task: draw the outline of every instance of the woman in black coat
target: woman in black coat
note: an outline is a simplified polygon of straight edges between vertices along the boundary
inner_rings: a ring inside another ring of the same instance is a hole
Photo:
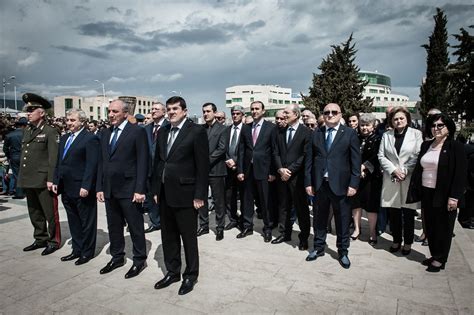
[[[425,214],[425,223],[431,257],[421,263],[427,267],[426,272],[438,272],[445,267],[449,254],[457,211],[457,208],[464,204],[463,195],[466,185],[467,164],[463,145],[453,139],[456,128],[454,121],[444,113],[431,116],[427,122],[428,127],[433,139],[423,142],[416,166],[412,177],[408,194],[407,203],[411,203],[420,201]]]

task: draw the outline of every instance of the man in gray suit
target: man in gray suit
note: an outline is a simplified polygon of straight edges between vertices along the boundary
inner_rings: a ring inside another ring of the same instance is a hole
[[[215,115],[217,108],[215,104],[211,103],[205,103],[202,107],[203,117],[206,123],[204,126],[207,132],[209,144],[209,161],[210,165],[209,176],[209,183],[214,201],[214,207],[216,215],[216,230],[217,228],[216,241],[222,240],[224,236],[225,218],[225,178],[227,174],[225,161],[226,147],[225,127],[216,120]],[[206,206],[199,209],[199,218],[200,226],[196,235],[200,236],[209,233],[209,211],[207,203]]]

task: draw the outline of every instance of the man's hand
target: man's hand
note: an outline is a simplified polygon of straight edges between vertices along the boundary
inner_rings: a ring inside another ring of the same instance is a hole
[[[269,175],[268,178],[268,182],[272,182],[277,178],[273,175]]]
[[[53,183],[51,182],[47,182],[47,189],[50,191],[52,191]]]
[[[310,196],[314,196],[315,195],[314,190],[312,186],[307,186],[305,189],[307,194]]]
[[[57,185],[52,184],[54,185],[52,185],[52,190],[51,191],[56,194],[57,194]]]
[[[132,201],[133,202],[139,203],[143,203],[145,199],[145,194],[135,193],[134,194]]]
[[[204,206],[204,201],[199,199],[194,199],[193,202],[194,207],[196,210]]]
[[[156,195],[154,195],[153,198],[156,204],[158,204],[158,196]]]
[[[244,181],[245,178],[243,173],[237,175],[237,179],[240,181]]]
[[[348,197],[354,196],[356,194],[357,190],[351,187],[348,187],[347,194]]]
[[[80,191],[79,195],[81,195],[79,196],[83,198],[87,197],[89,192],[87,192],[89,191],[83,188],[81,188]]]
[[[97,192],[96,195],[97,201],[102,202],[104,202],[105,201],[104,194],[103,192]]]
[[[227,167],[231,169],[235,168],[236,164],[234,160],[233,159],[229,159],[225,161]]]
[[[282,182],[283,181],[288,181],[290,178],[292,174],[290,170],[286,168],[281,168],[279,169],[278,170],[279,175],[280,174]]]

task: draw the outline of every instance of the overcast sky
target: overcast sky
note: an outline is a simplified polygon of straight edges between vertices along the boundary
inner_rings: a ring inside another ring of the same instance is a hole
[[[377,71],[391,76],[393,90],[408,94],[412,100],[419,99],[419,86],[426,69],[426,52],[420,45],[427,43],[434,26],[435,6],[443,8],[448,18],[448,34],[458,33],[459,28],[474,24],[474,6],[471,1],[436,1],[424,0],[378,1],[253,0],[166,1],[126,0],[103,1],[85,0],[0,0],[0,7],[0,77],[15,76],[18,92],[35,92],[51,98],[57,95],[71,95],[92,96],[102,94],[102,86],[93,80],[104,81],[107,96],[130,95],[152,96],[164,101],[173,94],[180,93],[190,105],[191,113],[199,113],[202,102],[211,101],[224,108],[226,87],[244,84],[276,84],[306,93],[312,81],[312,75],[330,50],[330,45],[341,43],[353,34],[358,51],[356,62],[362,70]],[[13,87],[7,85],[7,98],[13,98]]]

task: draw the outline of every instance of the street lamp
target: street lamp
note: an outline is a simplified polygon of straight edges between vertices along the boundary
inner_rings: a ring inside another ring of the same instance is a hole
[[[96,82],[100,84],[102,84],[103,97],[102,110],[101,110],[104,115],[105,115],[106,96],[105,91],[105,86],[104,82],[103,82],[99,80],[93,80]]]
[[[11,83],[7,82],[10,80],[14,80],[15,78],[15,76],[12,76],[7,79],[3,78],[2,82],[3,84],[3,100],[4,114],[6,114],[6,85]],[[16,86],[15,88],[15,101],[16,99]]]

